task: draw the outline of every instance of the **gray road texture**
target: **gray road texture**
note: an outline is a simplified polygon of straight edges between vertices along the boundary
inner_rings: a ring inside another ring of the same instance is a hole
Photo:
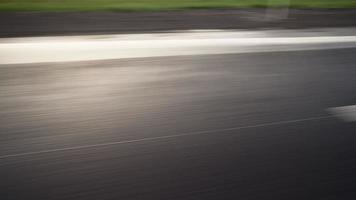
[[[356,199],[356,124],[344,122],[328,114],[326,108],[356,104],[356,49],[335,50],[196,56],[153,58],[50,64],[4,65],[0,67],[0,200],[36,199],[57,200],[102,200],[199,199],[315,199]]]
[[[7,37],[29,36],[48,35],[66,35],[89,34],[116,33],[129,33],[156,32],[178,30],[203,29],[263,29],[276,28],[280,29],[284,28],[289,29],[312,28],[323,27],[349,27],[356,26],[356,9],[290,9],[287,16],[284,10],[276,9],[222,9],[220,10],[198,10],[176,11],[148,12],[72,12],[38,13],[34,12],[12,13],[0,13],[0,37]]]

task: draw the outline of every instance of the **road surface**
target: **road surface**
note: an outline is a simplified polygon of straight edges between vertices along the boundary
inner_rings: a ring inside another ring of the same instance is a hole
[[[35,199],[86,200],[145,199],[245,199],[356,199],[356,124],[333,115],[328,109],[356,104],[356,48],[345,49],[234,54],[182,56],[54,63],[0,65],[0,196],[2,200]]]
[[[146,11],[124,12],[55,12],[51,13],[45,12],[17,12],[13,13],[9,12],[0,13],[0,37],[6,37],[37,36],[60,35],[97,34],[122,33],[162,32],[179,30],[206,29],[300,29],[323,27],[356,27],[356,9],[270,9],[261,8],[259,9],[209,9],[151,12]]]

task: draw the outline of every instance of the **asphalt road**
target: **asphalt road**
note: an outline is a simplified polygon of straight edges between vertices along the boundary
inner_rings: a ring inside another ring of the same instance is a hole
[[[324,27],[352,27],[356,26],[356,9],[266,9],[263,8],[259,9],[212,9],[206,10],[202,9],[194,10],[169,11],[153,12],[56,12],[52,13],[40,12],[36,12],[0,13],[0,37],[6,37],[64,35],[92,34],[123,33],[162,32],[180,30],[203,29],[297,29]]]
[[[0,200],[17,199],[104,200],[111,199],[185,199],[315,199],[356,199],[356,124],[345,122],[327,113],[328,108],[356,104],[356,49],[327,50],[263,53],[130,59],[66,63],[10,65],[0,65]]]

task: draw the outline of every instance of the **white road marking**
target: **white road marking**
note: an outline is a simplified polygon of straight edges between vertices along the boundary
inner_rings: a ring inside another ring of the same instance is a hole
[[[46,150],[29,152],[24,153],[12,154],[4,155],[0,156],[0,159],[3,159],[16,157],[36,155],[66,151],[86,149],[101,147],[132,143],[145,142],[160,140],[167,139],[189,136],[208,134],[220,132],[239,130],[254,128],[273,126],[279,125],[290,124],[309,121],[313,121],[331,118],[334,116],[320,116],[318,117],[313,117],[293,120],[289,120],[276,122],[259,124],[255,125],[244,126],[219,129],[200,131],[183,133],[179,134],[145,138],[133,140],[126,140],[114,142],[104,143],[89,145],[78,146],[74,147],[62,148]]]
[[[339,118],[347,122],[356,122],[356,105],[352,105],[348,106],[338,107],[328,109],[329,112]]]
[[[119,35],[74,36],[52,37],[40,37],[0,39],[0,64],[14,64],[31,63],[54,62],[84,61],[97,60],[129,58],[137,58],[171,56],[194,55],[238,53],[259,52],[288,51],[326,49],[356,47],[356,35],[346,36],[334,35],[321,32],[317,32],[313,34],[302,32],[285,32],[257,31],[253,32],[235,31],[189,31],[191,32],[177,33],[139,34]],[[356,31],[352,31],[352,35]]]

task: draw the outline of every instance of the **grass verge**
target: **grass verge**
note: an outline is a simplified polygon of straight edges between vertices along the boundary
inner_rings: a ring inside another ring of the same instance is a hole
[[[19,11],[150,11],[173,10],[196,9],[206,9],[223,8],[227,9],[240,8],[254,8],[277,7],[308,8],[356,8],[356,0],[0,0],[0,11],[6,12]]]

